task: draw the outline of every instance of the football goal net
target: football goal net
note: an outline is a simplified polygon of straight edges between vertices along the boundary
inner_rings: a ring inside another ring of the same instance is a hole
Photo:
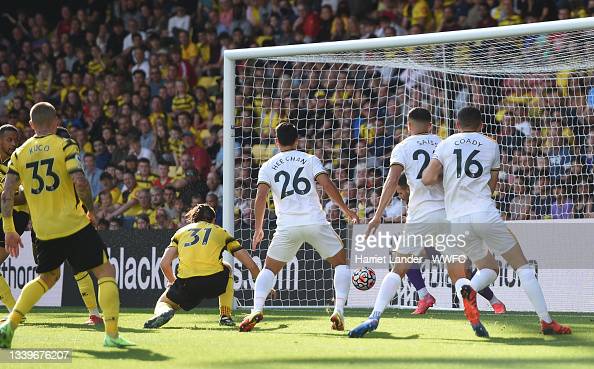
[[[299,148],[319,157],[350,207],[356,209],[362,219],[369,219],[378,203],[392,148],[407,135],[406,115],[414,107],[425,107],[433,114],[434,132],[444,138],[455,132],[456,112],[467,104],[477,107],[483,112],[484,132],[500,143],[502,168],[495,200],[507,221],[537,221],[594,217],[592,196],[594,159],[594,131],[589,130],[594,122],[594,17],[571,20],[474,30],[313,44],[257,48],[225,51],[224,80],[224,184],[223,209],[224,227],[234,234],[246,248],[250,248],[254,224],[254,202],[258,171],[262,163],[275,154],[275,127],[282,121],[289,121],[299,129]],[[306,245],[278,276],[276,286],[280,297],[267,303],[272,306],[307,307],[332,305],[332,269]],[[247,271],[236,267],[234,272],[236,295],[242,306],[252,306],[253,280]],[[330,222],[348,246],[349,227],[334,204],[319,190]],[[262,265],[275,228],[274,206],[271,197],[265,217],[265,239],[253,256]],[[399,223],[405,221],[406,205],[396,196],[383,214],[385,222]],[[454,302],[446,283],[439,286],[449,298],[442,307],[452,307]],[[361,298],[354,294],[353,300],[374,303],[372,289]],[[413,305],[416,297],[411,290],[409,303]],[[378,283],[383,274],[378,270]],[[406,305],[406,301],[393,302]]]

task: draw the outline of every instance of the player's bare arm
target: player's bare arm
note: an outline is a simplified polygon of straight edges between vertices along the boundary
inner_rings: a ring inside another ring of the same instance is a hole
[[[322,187],[329,197],[340,209],[343,213],[347,219],[353,223],[358,223],[359,219],[358,215],[353,211],[345,204],[343,199],[338,189],[330,179],[330,177],[325,173],[317,175],[316,180]]]
[[[488,184],[492,194],[493,192],[494,194],[497,185],[499,172],[499,169],[495,169],[491,170],[491,177]]]
[[[423,172],[422,177],[422,183],[427,186],[437,184],[439,183],[443,173],[443,167],[440,161],[436,159],[432,159],[427,167]]]
[[[94,223],[94,207],[93,198],[90,185],[83,172],[81,171],[77,171],[70,174],[77,194],[82,201],[89,215],[90,220]]]
[[[369,222],[366,232],[365,237],[367,237],[371,234],[374,233],[381,222],[385,209],[392,199],[396,191],[398,181],[403,170],[402,166],[398,164],[395,164],[390,167],[389,171],[383,187],[378,206],[372,218]]]
[[[252,244],[252,250],[256,250],[257,247],[263,238],[263,228],[264,214],[266,206],[266,201],[270,188],[267,184],[263,183],[259,183],[257,188],[257,192],[254,206],[255,216],[255,227],[253,239]]]
[[[173,260],[178,257],[178,250],[174,247],[168,247],[165,251],[162,258],[160,263],[160,267],[162,271],[168,282],[168,286],[174,283],[176,279],[172,266]]]
[[[16,257],[19,255],[19,246],[23,247],[22,241],[15,229],[12,213],[13,213],[14,201],[15,194],[18,189],[19,183],[19,176],[10,172],[6,175],[4,187],[0,200],[2,210],[3,226],[5,234],[5,246],[7,251],[11,256]]]
[[[242,264],[242,265],[248,269],[254,279],[255,279],[260,272],[260,269],[250,256],[247,250],[243,249],[239,249],[232,255],[239,260]]]

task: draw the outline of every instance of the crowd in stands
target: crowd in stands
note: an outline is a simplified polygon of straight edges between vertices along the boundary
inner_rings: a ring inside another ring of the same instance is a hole
[[[171,229],[184,224],[183,213],[191,206],[205,201],[217,209],[217,223],[221,223],[223,149],[236,151],[236,222],[253,223],[252,192],[259,164],[274,153],[272,142],[275,126],[284,118],[297,124],[303,136],[302,147],[320,156],[348,201],[368,217],[377,203],[391,148],[402,139],[405,113],[414,105],[428,106],[437,116],[450,99],[487,107],[496,103],[507,108],[484,111],[503,150],[499,203],[509,219],[590,217],[594,212],[591,199],[594,162],[594,134],[585,130],[593,116],[588,114],[589,78],[581,78],[582,84],[565,86],[554,78],[528,86],[502,81],[501,91],[505,101],[479,101],[484,94],[479,80],[449,81],[457,86],[451,96],[443,96],[436,84],[425,91],[402,77],[411,71],[393,69],[388,77],[373,68],[328,70],[322,66],[287,63],[277,69],[256,63],[238,63],[235,148],[223,148],[222,53],[227,49],[381,37],[554,20],[594,15],[594,1],[568,0],[382,0],[378,1],[338,0],[204,0],[200,1],[136,0],[83,0],[55,8],[57,21],[32,9],[2,14],[3,21],[12,24],[12,32],[0,35],[0,122],[13,124],[21,130],[23,141],[34,134],[28,124],[28,109],[37,101],[49,101],[57,107],[62,123],[80,146],[83,165],[97,202],[99,229]],[[384,217],[396,223],[405,219],[405,205],[396,197]],[[330,221],[339,222],[340,215],[335,205],[325,202]],[[263,92],[273,86],[277,91],[273,95]]]

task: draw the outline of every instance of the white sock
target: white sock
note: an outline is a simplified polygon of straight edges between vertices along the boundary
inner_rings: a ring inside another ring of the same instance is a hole
[[[477,270],[476,274],[472,277],[470,285],[474,290],[478,292],[487,287],[496,280],[497,274],[494,270],[486,268],[479,270]]]
[[[98,308],[92,308],[94,309],[89,309],[89,314],[92,315],[96,316],[100,316],[100,312],[99,312]]]
[[[348,297],[351,281],[351,271],[347,265],[339,265],[335,267],[334,279],[335,299],[335,307],[334,311],[343,314],[346,301]]]
[[[532,304],[539,318],[549,324],[552,320],[549,314],[544,296],[540,284],[536,278],[534,269],[529,265],[527,264],[515,270],[520,280],[521,285]]]
[[[275,281],[275,276],[271,270],[264,268],[258,275],[256,279],[254,293],[254,306],[251,312],[262,312],[266,299],[274,285]]]
[[[156,305],[154,310],[154,314],[155,316],[160,315],[170,310],[174,310],[173,309],[168,303],[162,301],[158,301]]]
[[[374,309],[370,317],[377,319],[379,319],[389,302],[393,299],[397,292],[401,284],[401,278],[398,274],[393,272],[389,272],[384,278],[381,284],[379,293],[377,297],[375,302]]]
[[[460,304],[462,304],[463,299],[461,293],[461,288],[465,285],[470,285],[471,283],[471,281],[466,278],[459,278],[455,283],[455,288],[457,296],[459,300]]]
[[[417,293],[419,297],[419,299],[423,299],[424,297],[428,295],[428,291],[426,287],[423,288],[417,291]]]

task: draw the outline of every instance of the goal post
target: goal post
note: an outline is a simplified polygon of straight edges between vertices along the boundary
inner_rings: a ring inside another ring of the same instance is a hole
[[[490,28],[383,38],[230,50],[224,52],[223,98],[224,102],[223,149],[223,226],[249,248],[253,215],[250,210],[257,171],[261,163],[273,154],[274,127],[281,118],[295,122],[301,134],[300,148],[320,156],[342,193],[365,217],[372,210],[387,172],[386,158],[394,145],[404,134],[405,115],[411,107],[427,107],[435,117],[435,132],[444,137],[452,133],[456,110],[465,104],[479,106],[488,117],[485,132],[503,139],[503,165],[509,167],[511,172],[502,171],[498,201],[509,221],[554,218],[550,204],[535,204],[544,194],[533,193],[529,186],[568,198],[593,185],[591,173],[573,173],[586,167],[579,161],[585,150],[590,124],[594,124],[594,91],[590,102],[587,89],[594,66],[594,17],[567,20]],[[332,298],[332,274],[309,248],[298,254],[296,262],[279,275],[277,283],[281,298],[272,305],[287,307],[329,306]],[[251,305],[253,282],[245,272],[234,270],[236,295],[242,305]],[[355,293],[348,304],[366,306],[373,303],[374,291]],[[338,233],[347,238],[346,222],[333,218]],[[390,218],[398,223],[397,211],[406,208],[395,201]],[[267,212],[267,228],[274,224],[274,212]],[[580,90],[583,108],[570,93]],[[264,263],[264,250],[255,255],[257,263]],[[409,302],[400,301],[399,305],[413,304],[416,297],[411,291]],[[325,200],[326,209],[334,215],[335,209]],[[580,217],[573,213],[560,215],[566,218]],[[271,232],[266,232],[266,241],[270,240]]]

